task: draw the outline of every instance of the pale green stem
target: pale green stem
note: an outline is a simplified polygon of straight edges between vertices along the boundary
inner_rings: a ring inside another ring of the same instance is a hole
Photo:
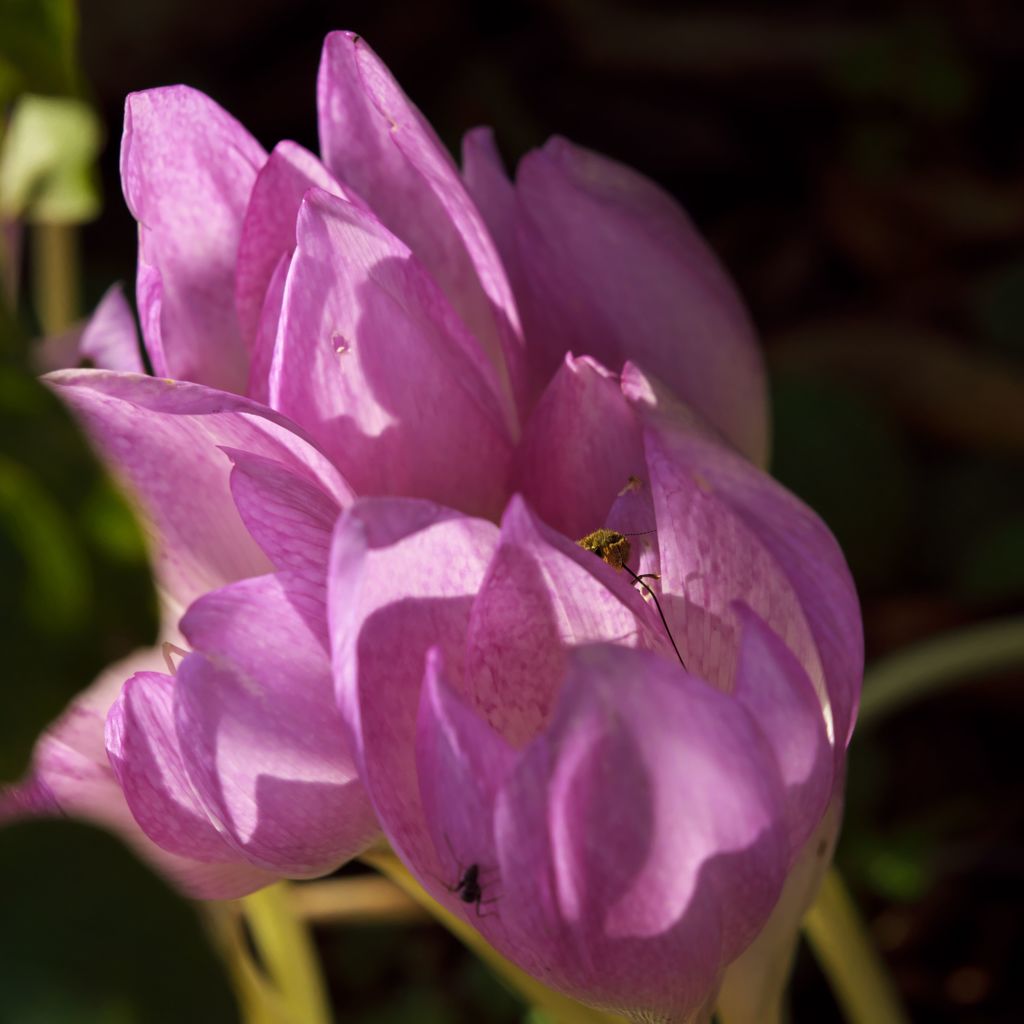
[[[807,939],[849,1024],[909,1024],[895,989],[867,930],[837,870],[832,867],[825,876],[816,901],[806,916],[804,923]]]
[[[12,312],[16,311],[20,272],[20,251],[23,226],[18,223],[4,220],[0,216],[0,297]]]
[[[6,220],[0,215],[0,300],[7,304],[12,313],[17,310],[17,295],[19,282],[21,226],[18,222]],[[0,143],[3,139],[7,128],[7,119],[0,114]]]
[[[290,1024],[331,1024],[332,1018],[327,993],[310,933],[303,923],[295,916],[288,890],[289,882],[280,882],[245,897],[241,903],[255,945],[286,1010]]]
[[[45,336],[57,334],[69,328],[78,318],[80,310],[78,240],[75,227],[68,225],[40,223],[32,225],[31,249],[34,299],[37,315]]]
[[[292,1024],[292,1015],[288,1012],[278,991],[262,973],[254,961],[247,938],[240,905],[234,902],[211,902],[202,905],[214,939],[233,985],[243,1024]]]
[[[1024,617],[1014,617],[969,627],[944,634],[882,659],[866,672],[857,728],[862,730],[918,699],[929,696],[962,681],[967,682],[1001,670],[1024,665]]]

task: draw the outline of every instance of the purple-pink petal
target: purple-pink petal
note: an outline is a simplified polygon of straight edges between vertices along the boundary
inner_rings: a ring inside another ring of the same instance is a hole
[[[518,386],[522,356],[522,342],[516,306],[500,259],[481,216],[466,191],[455,164],[423,116],[408,99],[385,66],[362,39],[351,32],[333,32],[325,40],[318,81],[318,109],[321,152],[328,169],[363,198],[379,219],[409,247],[438,284],[494,365],[507,367],[513,387]],[[503,402],[509,382],[503,381]]]
[[[328,579],[328,608],[336,698],[350,729],[360,775],[393,848],[414,863],[424,863],[432,856],[433,846],[420,805],[414,750],[417,717],[426,653],[436,646],[453,678],[461,677],[465,637],[472,603],[498,539],[495,525],[487,521],[468,518],[427,502],[398,499],[366,499],[342,513],[334,532]]]
[[[781,821],[781,783],[768,746],[740,704],[656,655],[603,644],[575,652],[551,726],[524,753],[498,798],[496,829],[503,897],[496,907],[509,933],[508,952],[543,979],[589,1003],[682,1021],[712,995],[721,966],[745,948],[769,914],[781,888],[789,851]]]
[[[54,373],[46,379],[82,419],[88,433],[108,463],[138,498],[153,537],[157,579],[171,603],[183,608],[200,595],[229,581],[269,571],[270,563],[244,527],[229,488],[231,462],[223,447],[239,449],[284,463],[322,483],[340,502],[348,499],[344,485],[327,459],[283,417],[250,400],[197,385],[134,375],[85,370]]]
[[[185,768],[174,722],[175,679],[171,676],[156,672],[139,672],[127,680],[106,718],[106,749],[126,801],[137,823],[152,841],[169,852],[207,862],[237,860],[237,853],[221,834],[196,795]]]
[[[29,784],[46,802],[25,810],[36,814],[54,813],[84,819],[113,830],[148,861],[178,883],[184,891],[198,898],[236,898],[269,883],[273,878],[257,868],[236,861],[198,860],[172,853],[151,842],[131,813],[104,746],[104,719],[126,676],[163,665],[159,651],[140,652],[108,668],[91,687],[81,694],[39,740],[34,756]]]
[[[357,853],[377,835],[375,819],[355,772],[343,721],[335,706],[325,635],[309,623],[301,582],[297,593],[289,573],[241,581],[195,601],[182,621],[182,631],[197,653],[184,658],[175,677],[175,723],[188,778],[204,804],[246,858],[265,869],[296,876],[324,874]]]
[[[734,692],[736,699],[747,709],[772,748],[785,788],[786,813],[791,859],[795,858],[822,818],[833,791],[833,759],[820,700],[806,672],[794,655],[754,612],[742,605],[735,609],[740,622],[740,647]]]
[[[270,403],[309,429],[357,492],[364,494],[402,494],[444,502],[475,514],[496,514],[503,500],[510,449],[509,433],[501,415],[497,376],[442,294],[408,249],[366,211],[319,190],[310,190],[301,206],[297,228],[297,246],[287,280],[270,384]]]
[[[470,915],[474,924],[481,920],[491,899],[477,901],[457,887],[474,865],[483,888],[497,863],[493,834],[493,809],[496,795],[514,763],[514,751],[445,682],[441,653],[435,649],[428,652],[425,678],[421,690],[416,736],[416,762],[423,813],[433,844],[433,858],[415,865],[421,879],[434,896],[451,909]]]
[[[290,268],[293,248],[281,254],[267,284],[250,353],[249,376],[247,394],[252,398],[263,403],[269,403],[270,377],[288,273]]]
[[[515,191],[508,177],[492,131],[489,127],[478,127],[466,133],[462,141],[463,178],[470,195],[478,208],[497,247],[506,269],[514,285],[517,266],[515,255]]]
[[[500,541],[474,600],[465,642],[465,667],[460,691],[466,701],[512,745],[520,748],[546,724],[564,675],[570,647],[609,639],[624,645],[663,649],[664,639],[651,611],[625,575],[538,520],[519,496],[513,498],[503,516]]]
[[[230,486],[236,507],[249,533],[278,570],[288,570],[300,576],[308,586],[320,591],[323,602],[326,598],[326,570],[331,535],[341,504],[317,481],[311,480],[293,467],[279,461],[235,449],[224,449],[232,463]]]
[[[172,86],[131,94],[127,99],[121,157],[122,183],[127,204],[139,224],[139,275],[137,295],[145,343],[156,374],[242,392],[247,382],[247,355],[237,323],[234,301],[235,264],[243,216],[257,172],[267,158],[263,148],[231,115],[202,93],[184,86]]]
[[[738,623],[731,603],[742,600],[785,642],[808,674],[819,696],[839,766],[852,729],[863,669],[863,638],[856,592],[840,548],[826,526],[807,506],[767,475],[676,413],[634,368],[627,368],[624,387],[645,423],[644,442],[657,520],[664,606],[679,639],[694,661],[689,668],[727,690],[733,685],[738,647]]]
[[[82,332],[79,344],[79,354],[97,368],[119,371],[142,373],[144,369],[134,317],[120,285],[116,283],[107,290]]]
[[[608,523],[608,514],[618,493],[628,486],[631,477],[643,472],[643,451],[635,416],[622,394],[617,377],[588,357],[575,358],[568,353],[523,427],[524,431],[513,461],[513,488],[522,493],[543,519],[569,537],[577,540]]]
[[[534,386],[542,386],[567,350],[590,355],[616,372],[628,359],[660,378],[752,459],[763,463],[767,448],[767,403],[762,357],[748,316],[729,278],[679,205],[651,181],[621,164],[556,137],[521,160],[516,177],[518,259],[524,283],[517,296],[522,311]]]
[[[313,154],[296,143],[285,141],[276,146],[257,175],[245,211],[237,254],[234,297],[242,338],[251,346],[255,338],[268,287],[280,258],[290,256],[295,244],[295,224],[301,202],[308,188],[317,187],[347,199],[353,199]]]

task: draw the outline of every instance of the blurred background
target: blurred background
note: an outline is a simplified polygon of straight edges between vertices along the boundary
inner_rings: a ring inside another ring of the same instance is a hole
[[[1009,0],[776,3],[772,5],[549,0],[507,5],[438,0],[361,3],[270,0],[214,4],[206,0],[91,0],[81,5],[80,50],[85,96],[96,106],[105,140],[99,163],[104,208],[81,232],[82,278],[79,313],[87,312],[115,279],[134,287],[135,226],[121,198],[117,167],[124,95],[133,90],[183,81],[206,91],[242,121],[268,149],[285,137],[316,149],[315,78],[322,37],[333,28],[353,28],[366,37],[454,152],[468,127],[490,123],[509,163],[556,132],[636,166],[678,196],[735,277],[764,339],[774,394],[774,472],[826,518],[849,557],[863,600],[869,666],[917,645],[1020,612],[1024,604],[1024,363],[1024,6]],[[1024,721],[1022,673],[1000,668],[969,673],[938,692],[872,701],[851,748],[848,810],[838,860],[914,1021],[1005,1024],[1022,1019],[1024,976],[1010,968],[1024,943],[1024,809],[1020,731]],[[340,1019],[368,1024],[522,1020],[523,1010],[454,939],[429,923],[349,924],[318,925],[316,936]],[[839,1020],[838,1010],[813,959],[802,950],[791,995],[795,1022]],[[26,333],[39,329],[30,305],[18,311]]]

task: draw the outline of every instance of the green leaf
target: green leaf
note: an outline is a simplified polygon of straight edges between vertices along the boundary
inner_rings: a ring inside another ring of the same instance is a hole
[[[6,105],[17,92],[28,90],[41,93],[71,95],[80,92],[80,78],[75,57],[78,21],[76,4],[71,0],[0,0],[0,104]]]
[[[845,95],[862,104],[869,101],[895,101],[912,113],[939,120],[961,116],[967,110],[976,90],[969,63],[965,59],[956,40],[942,23],[929,17],[911,17],[895,23],[890,27],[858,38],[829,70],[830,79]]]
[[[101,203],[94,167],[102,143],[102,133],[98,115],[82,100],[26,94],[19,98],[12,114],[0,151],[0,216],[6,219],[65,224],[81,223],[98,215]]]
[[[823,374],[780,369],[773,376],[774,442],[773,474],[814,508],[833,530],[861,588],[881,587],[898,574],[907,551],[911,503],[908,456],[903,438],[888,415],[858,393]]]
[[[65,821],[37,821],[0,828],[0,922],[0,1020],[31,1024],[231,1024],[239,1019],[233,997],[196,912],[132,857],[115,838],[93,827]]]
[[[850,844],[843,862],[854,866],[852,870],[859,882],[876,894],[890,901],[900,903],[912,903],[920,900],[934,880],[935,870],[932,854],[933,842],[929,837],[918,832],[905,831],[884,837],[876,834],[865,835],[857,844]]]
[[[1020,459],[1002,457],[950,456],[931,468],[923,481],[922,504],[929,512],[919,531],[919,556],[930,579],[937,585],[953,589],[957,596],[973,601],[1000,601],[1024,593],[1024,562],[1022,556],[1024,537],[1024,493],[1020,490]]]
[[[957,575],[958,590],[971,599],[985,601],[1007,600],[1024,596],[1024,518],[1001,524],[970,540],[960,558]]]
[[[4,653],[4,682],[0,694],[0,780],[17,778],[26,766],[36,735],[104,666],[140,646],[155,642],[156,605],[142,534],[127,503],[104,472],[66,409],[48,389],[23,371],[0,364],[0,577],[5,582],[0,592],[0,646]]]
[[[974,316],[982,333],[999,347],[1011,354],[1020,357],[1024,352],[1024,259],[1020,259],[998,269],[984,279],[976,290],[973,305]]]

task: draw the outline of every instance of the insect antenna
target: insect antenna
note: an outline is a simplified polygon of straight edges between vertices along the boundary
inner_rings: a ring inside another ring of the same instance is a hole
[[[653,589],[645,581],[643,576],[650,576],[655,574],[638,575],[624,563],[622,567],[628,573],[635,582],[641,586],[650,594],[674,651],[682,667],[686,670],[685,662],[677,646],[664,614],[657,596]]]

